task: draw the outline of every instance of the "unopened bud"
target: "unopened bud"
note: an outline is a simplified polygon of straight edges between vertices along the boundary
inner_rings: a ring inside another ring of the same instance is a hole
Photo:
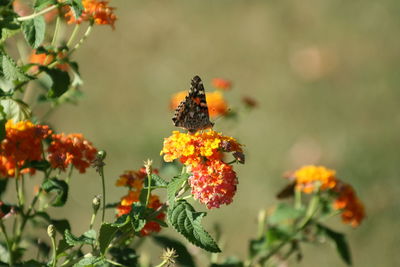
[[[96,214],[99,209],[101,203],[101,199],[100,195],[98,195],[94,197],[92,201],[92,205],[94,214]]]
[[[55,239],[56,231],[55,226],[52,224],[50,224],[47,229],[48,236],[53,239],[54,237]]]
[[[97,158],[101,160],[104,160],[105,159],[107,154],[105,150],[101,150],[97,152]]]
[[[100,150],[99,152],[98,150],[96,157],[92,163],[92,166],[95,167],[96,171],[99,173],[105,165],[104,160],[106,157],[106,151],[102,150]]]
[[[153,174],[152,173],[152,165],[153,161],[149,159],[146,161],[144,161],[144,165],[146,170],[146,174],[149,175]]]

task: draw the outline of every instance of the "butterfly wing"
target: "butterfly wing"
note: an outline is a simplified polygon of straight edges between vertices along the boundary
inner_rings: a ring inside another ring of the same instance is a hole
[[[208,109],[206,99],[205,90],[202,82],[199,76],[195,76],[192,80],[188,95],[185,98],[179,105],[175,111],[175,114],[172,120],[173,120],[175,126],[184,128],[193,133],[199,130],[204,129],[211,128],[214,124],[210,122]]]

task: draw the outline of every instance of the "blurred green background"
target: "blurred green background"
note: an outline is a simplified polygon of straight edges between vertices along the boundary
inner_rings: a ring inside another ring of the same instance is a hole
[[[303,1],[288,0],[276,1],[255,0],[241,1],[227,0],[123,1],[112,0],[110,5],[115,6],[118,19],[115,31],[106,26],[96,28],[88,40],[75,54],[85,83],[82,88],[85,96],[78,106],[66,105],[56,111],[50,120],[57,130],[65,132],[81,132],[99,148],[108,151],[106,174],[109,202],[116,202],[126,191],[114,186],[115,181],[124,170],[140,168],[144,159],[153,158],[157,167],[161,165],[160,151],[164,137],[169,136],[174,129],[171,119],[173,113],[168,108],[170,96],[175,92],[187,89],[191,78],[196,74],[203,78],[207,90],[211,91],[211,78],[223,77],[233,81],[234,89],[225,95],[232,106],[237,105],[244,94],[258,100],[259,107],[236,122],[217,120],[215,129],[236,138],[245,145],[247,160],[245,165],[236,167],[239,178],[238,192],[232,204],[210,212],[205,221],[209,230],[216,221],[221,224],[225,241],[223,257],[235,255],[243,258],[247,252],[247,239],[255,237],[257,211],[276,205],[275,193],[286,183],[281,174],[305,164],[322,164],[337,170],[339,178],[352,184],[365,205],[368,217],[359,228],[353,229],[337,220],[331,223],[339,230],[348,234],[355,266],[400,266],[399,202],[400,124],[399,102],[400,64],[400,2],[396,0],[372,1],[317,0]],[[59,216],[73,218],[73,233],[86,231],[92,197],[101,191],[100,179],[91,169],[88,174],[74,177],[68,205]],[[308,245],[304,247],[304,260],[298,266],[344,266],[332,247]],[[157,249],[153,254],[152,262],[159,262]],[[164,234],[173,234],[169,229]]]

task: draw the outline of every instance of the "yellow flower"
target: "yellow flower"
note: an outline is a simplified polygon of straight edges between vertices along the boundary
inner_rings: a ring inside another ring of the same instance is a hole
[[[336,172],[333,170],[320,166],[308,165],[310,166],[305,166],[297,170],[294,174],[296,181],[296,188],[308,194],[313,192],[318,189],[325,190],[331,189],[335,187],[337,183],[337,180],[335,176]]]

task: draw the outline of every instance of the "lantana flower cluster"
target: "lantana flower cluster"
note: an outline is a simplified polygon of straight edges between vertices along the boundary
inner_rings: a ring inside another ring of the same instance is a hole
[[[76,19],[73,11],[70,7],[69,10],[65,15],[68,24],[79,24],[84,21],[88,21],[93,20],[95,24],[102,25],[109,25],[114,28],[114,24],[117,18],[114,12],[115,8],[108,6],[108,1],[88,0],[82,0],[82,2],[84,9],[80,17]]]
[[[80,134],[72,134],[68,135],[62,134],[52,134],[52,130],[46,125],[35,124],[28,120],[16,122],[12,120],[8,120],[6,124],[6,137],[1,141],[0,160],[0,173],[1,177],[14,177],[16,169],[21,170],[21,173],[27,173],[34,174],[35,169],[31,168],[23,168],[28,163],[48,159],[53,169],[60,169],[64,171],[71,164],[82,173],[90,166],[96,155],[97,149]],[[44,148],[44,139],[50,140],[50,144],[46,150]],[[46,158],[43,158],[45,152],[47,152]]]
[[[117,207],[117,217],[127,214],[131,211],[132,204],[140,201],[139,197],[142,190],[143,190],[144,182],[147,176],[146,169],[144,166],[137,171],[130,170],[123,173],[116,182],[116,186],[127,187],[128,191],[127,195],[122,197],[120,203]],[[148,235],[154,232],[159,232],[161,228],[160,224],[155,221],[147,221],[145,225],[141,231],[141,235],[144,236]],[[148,208],[155,210],[159,209],[162,205],[158,196],[151,194],[149,199]],[[156,219],[162,221],[165,219],[165,212],[161,212],[157,214]],[[159,173],[155,168],[152,173]]]
[[[189,178],[189,184],[192,189],[192,194],[194,198],[198,200],[209,208],[218,208],[223,204],[231,204],[236,191],[236,186],[238,183],[237,176],[231,165],[224,162],[224,152],[232,152],[239,161],[244,161],[244,157],[241,145],[232,137],[226,136],[212,130],[207,131],[201,131],[194,134],[182,133],[178,131],[174,131],[172,135],[164,140],[164,145],[161,153],[164,157],[164,161],[170,162],[176,159],[188,167],[188,171],[192,174]]]
[[[341,211],[342,221],[355,227],[359,225],[365,216],[364,206],[357,196],[352,186],[339,180],[336,176],[336,171],[327,168],[323,166],[316,166],[311,165],[307,166],[304,166],[293,173],[292,178],[294,178],[296,190],[299,190],[307,194],[310,194],[319,190],[332,192],[335,197],[333,204],[333,208]]]

